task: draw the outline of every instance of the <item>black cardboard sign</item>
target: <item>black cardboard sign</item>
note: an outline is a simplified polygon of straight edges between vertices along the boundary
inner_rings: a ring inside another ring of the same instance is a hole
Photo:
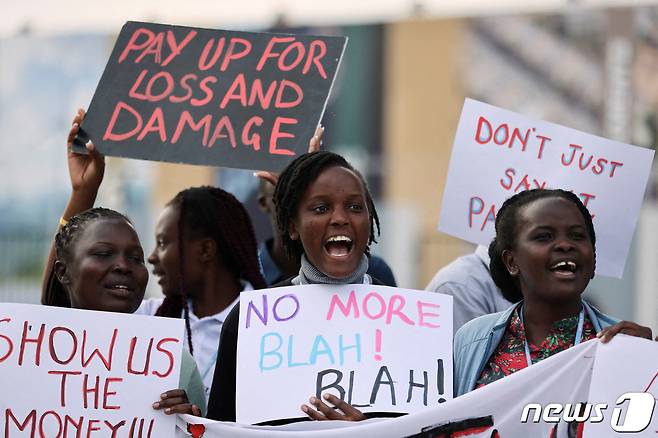
[[[128,21],[122,28],[83,123],[79,143],[91,139],[102,153],[108,155],[160,161],[279,171],[296,156],[307,151],[309,142],[322,116],[346,43],[346,37],[323,37],[214,30]]]

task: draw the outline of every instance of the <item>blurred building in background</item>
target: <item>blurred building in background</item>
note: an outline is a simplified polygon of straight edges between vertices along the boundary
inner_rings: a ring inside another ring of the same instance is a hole
[[[404,14],[382,7],[381,16],[358,23],[337,17],[335,23],[312,23],[302,28],[300,16],[270,14],[273,20],[251,25],[251,29],[285,29],[295,33],[347,35],[349,41],[324,119],[326,148],[346,155],[366,176],[382,218],[382,235],[374,250],[391,264],[401,287],[423,288],[439,268],[472,249],[472,245],[436,231],[453,138],[465,96],[575,129],[654,149],[658,130],[658,6],[647,5],[628,7],[590,9],[574,7],[574,2],[523,2],[534,7],[535,12],[511,15],[479,8],[442,15],[434,2],[407,2]],[[120,26],[93,33],[51,29],[46,36],[30,28],[29,20],[22,29],[0,37],[0,290],[0,301],[38,302],[42,264],[69,191],[64,152],[66,136],[74,110],[89,103]],[[256,180],[249,171],[153,163],[111,158],[98,203],[127,212],[135,222],[147,253],[153,246],[153,228],[159,211],[177,191],[192,185],[219,184],[249,205],[260,239],[268,236],[268,224],[255,208]],[[658,328],[658,170],[655,166],[623,280],[594,280],[589,292],[605,311]],[[233,26],[219,19],[215,24],[206,12],[197,23],[188,16],[175,23],[221,28],[247,28],[237,17]],[[173,22],[141,12],[141,16],[126,14],[127,19]]]

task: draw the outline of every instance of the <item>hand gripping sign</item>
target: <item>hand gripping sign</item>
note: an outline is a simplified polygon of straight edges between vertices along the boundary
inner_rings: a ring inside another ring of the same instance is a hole
[[[504,200],[521,191],[536,188],[559,188],[572,191],[577,194],[593,216],[597,240],[597,274],[621,277],[648,179],[654,151],[613,141],[547,122],[534,119],[466,98],[455,138],[443,200],[438,230],[472,242],[488,245],[495,234],[494,223],[497,212]]]
[[[369,285],[306,285],[246,292],[241,293],[237,365],[236,417],[239,423],[253,423],[304,416],[299,407],[311,396],[319,397],[326,392],[330,392],[365,412],[386,412],[409,413],[452,399],[452,297],[433,293]]]
[[[321,118],[346,44],[346,37],[323,37],[214,30],[149,23],[127,22],[122,28],[82,126],[83,134],[77,144],[90,138],[103,154],[151,160],[255,169],[280,170],[297,155],[306,152],[309,140]]]

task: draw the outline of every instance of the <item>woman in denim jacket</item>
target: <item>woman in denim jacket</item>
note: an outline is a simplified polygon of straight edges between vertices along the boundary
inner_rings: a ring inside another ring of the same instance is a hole
[[[574,193],[561,190],[534,189],[522,192],[505,201],[498,213],[495,224],[496,235],[489,248],[491,275],[507,300],[517,303],[503,312],[482,316],[467,323],[456,333],[454,341],[454,395],[458,396],[502,378],[581,342],[598,337],[606,342],[619,333],[651,339],[651,330],[631,322],[621,321],[603,314],[583,300],[581,296],[595,271],[595,234],[590,213]]]

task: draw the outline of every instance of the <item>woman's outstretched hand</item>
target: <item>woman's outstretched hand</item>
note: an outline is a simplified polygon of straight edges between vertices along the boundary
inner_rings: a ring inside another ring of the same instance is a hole
[[[652,338],[652,331],[649,327],[645,327],[630,321],[621,321],[621,322],[601,330],[597,335],[603,343],[607,343],[615,336],[620,333],[632,336],[644,338],[651,340]]]
[[[325,394],[323,398],[333,406],[328,405],[318,398],[312,396],[309,400],[310,406],[306,404],[301,405],[301,410],[308,415],[311,419],[320,421],[329,420],[358,421],[362,421],[366,419],[363,413],[346,402],[331,394]]]
[[[74,192],[96,193],[103,179],[105,167],[104,156],[97,151],[94,145],[91,141],[87,142],[86,147],[88,154],[82,154],[73,152],[72,148],[74,140],[79,132],[81,123],[85,116],[85,111],[82,109],[78,109],[69,132],[67,140],[67,157],[69,174],[72,188]]]

